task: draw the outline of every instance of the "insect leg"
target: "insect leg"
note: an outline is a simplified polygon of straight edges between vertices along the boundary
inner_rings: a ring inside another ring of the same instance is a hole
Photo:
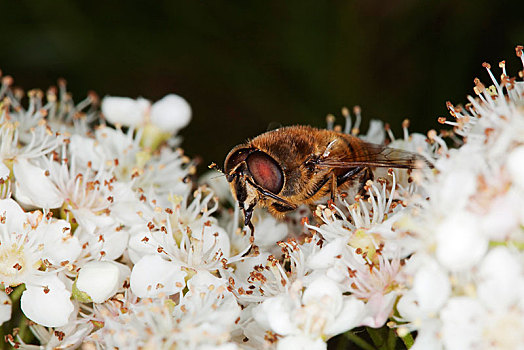
[[[248,250],[243,254],[242,253],[242,257],[249,255],[253,248],[254,244],[254,226],[252,222],[251,221],[253,210],[255,206],[254,204],[245,209],[243,209],[244,215],[244,225],[249,227],[250,231],[250,245]]]
[[[366,184],[366,183],[368,180],[372,180],[374,179],[374,175],[370,168],[365,168],[361,177],[360,181],[359,181],[361,185],[359,190],[358,193],[359,194],[365,196],[367,192],[365,188]]]
[[[254,205],[252,205],[247,208],[248,209],[243,210],[244,212],[244,225],[249,227],[251,232],[251,238],[255,239],[254,238],[254,227],[251,221]]]
[[[311,192],[310,191],[304,199],[306,200],[309,199],[313,197],[322,189],[323,189],[325,184],[331,179],[330,175],[326,175],[322,180],[316,183]]]
[[[337,177],[337,187],[340,186],[352,178],[363,170],[365,168],[359,167],[354,167],[356,168],[351,168],[345,173]]]
[[[338,180],[334,172],[331,172],[331,199],[334,203],[336,192],[337,192]]]

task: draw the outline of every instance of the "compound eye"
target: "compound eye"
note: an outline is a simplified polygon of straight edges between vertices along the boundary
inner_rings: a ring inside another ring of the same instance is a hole
[[[224,170],[227,176],[230,173],[240,162],[245,161],[251,150],[251,149],[246,148],[242,148],[235,151],[236,150],[231,151],[226,158],[224,165]]]
[[[279,193],[283,186],[283,173],[280,167],[275,160],[265,153],[259,151],[251,154],[247,157],[246,162],[249,170],[255,182],[264,189],[269,191],[275,194]]]

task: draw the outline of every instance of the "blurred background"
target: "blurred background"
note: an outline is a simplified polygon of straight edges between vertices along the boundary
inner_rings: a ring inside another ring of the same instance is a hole
[[[497,62],[505,58],[510,73],[514,75],[522,67],[515,56],[514,46],[524,43],[524,1],[409,0],[369,1],[76,1],[67,0],[11,1],[1,0],[0,5],[2,42],[0,50],[0,67],[4,74],[13,75],[17,87],[45,89],[61,77],[66,78],[76,101],[82,100],[90,89],[104,95],[145,97],[154,101],[169,93],[177,93],[189,101],[193,109],[193,122],[180,133],[184,138],[183,147],[188,155],[202,157],[201,172],[212,160],[221,165],[231,147],[267,130],[269,125],[307,124],[323,127],[328,112],[340,116],[340,107],[361,105],[364,120],[361,129],[365,132],[370,118],[378,118],[390,123],[399,137],[403,118],[411,119],[411,130],[422,132],[441,126],[436,122],[438,116],[447,115],[445,102],[463,103],[472,91],[473,78],[489,79],[481,65],[484,61],[490,62],[498,74]]]

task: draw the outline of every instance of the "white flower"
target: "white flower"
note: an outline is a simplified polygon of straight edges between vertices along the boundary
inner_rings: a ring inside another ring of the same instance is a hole
[[[30,283],[47,272],[38,270],[43,263],[58,266],[74,261],[79,254],[81,249],[77,238],[71,236],[69,224],[62,220],[48,220],[42,218],[42,213],[38,212],[31,214],[25,214],[13,199],[0,200],[0,214],[3,218],[0,222],[0,283],[6,286],[14,286],[24,283]]]
[[[178,197],[172,198],[174,208],[162,211],[159,207],[155,212],[155,216],[142,231],[138,229],[132,233],[129,243],[129,251],[131,259],[136,263],[143,255],[158,254],[182,266],[196,270],[215,270],[221,267],[224,259],[228,259],[230,247],[229,237],[224,229],[218,226],[215,219],[210,215],[218,208],[218,202],[214,195],[204,188],[200,188],[195,193],[192,201]]]
[[[316,279],[302,292],[302,286],[299,280],[294,283],[288,294],[284,294],[267,299],[259,306],[253,310],[253,316],[259,325],[283,337],[303,338],[299,342],[314,344],[320,340],[324,341],[335,335],[360,325],[366,314],[363,302],[351,296],[343,296],[337,284],[325,277]]]
[[[232,295],[228,293],[223,284],[219,279],[207,276],[199,282],[195,275],[193,283],[188,284],[189,290],[181,299],[179,304],[175,305],[172,300],[163,298],[135,300],[129,297],[125,300],[111,301],[96,306],[95,321],[103,323],[104,327],[91,335],[89,340],[107,348],[137,349],[142,348],[158,349],[163,348],[204,349],[237,349],[236,345],[230,342],[231,333],[240,314],[240,308]],[[202,281],[206,285],[199,285]]]
[[[229,282],[231,292],[237,297],[240,303],[244,305],[254,302],[259,302],[271,297],[283,294],[288,293],[290,287],[298,280],[303,281],[307,280],[312,271],[307,267],[306,262],[309,255],[311,255],[318,243],[318,240],[311,240],[299,246],[295,241],[290,240],[288,243],[281,242],[279,245],[284,253],[285,259],[281,262],[272,255],[266,252],[262,253],[257,256],[249,256],[234,262],[235,271],[228,269],[221,270],[221,274],[227,278]]]
[[[458,296],[450,299],[442,309],[440,317],[442,321],[442,340],[447,349],[475,349],[489,343],[489,349],[522,349],[524,342],[524,306],[521,300],[524,292],[524,273],[518,255],[510,253],[507,248],[497,247],[491,251],[480,265],[479,272],[478,298],[474,297]]]
[[[88,334],[91,333],[94,327],[92,323],[85,320],[70,320],[67,325],[62,327],[48,328],[35,324],[30,325],[29,327],[42,346],[45,346],[46,349],[74,349],[79,348]],[[17,335],[18,345],[20,349],[33,349],[34,345],[24,344],[21,339]]]
[[[175,94],[169,94],[164,97],[152,105],[148,100],[141,98],[134,100],[130,98],[105,96],[102,102],[102,112],[107,119],[112,123],[126,126],[137,127],[145,124],[150,120],[157,127],[165,132],[171,133],[175,133],[189,123],[191,116],[191,108],[185,99]]]
[[[64,213],[64,218],[76,222],[81,226],[89,233],[93,233],[97,228],[109,226],[115,223],[115,218],[110,216],[110,209],[114,199],[112,196],[112,177],[110,173],[104,169],[93,170],[92,168],[88,168],[82,171],[78,171],[74,161],[69,166],[65,158],[59,163],[48,158],[46,165],[50,179],[64,201],[63,209]]]
[[[15,123],[3,117],[0,120],[0,158],[2,161],[9,160],[38,158],[47,154],[57,148],[63,141],[61,137],[49,131],[45,123],[36,123],[26,130],[24,130],[25,125],[19,123]],[[19,116],[22,114],[13,113],[9,116]],[[32,120],[29,124],[33,124]],[[40,115],[37,119],[42,117]]]
[[[156,202],[156,205],[167,207],[171,205],[169,201],[172,196],[178,196],[187,197],[191,189],[191,182],[187,180],[189,175],[194,174],[195,168],[188,158],[183,155],[183,150],[177,150],[173,151],[167,148],[164,148],[150,157],[147,162],[142,167],[143,169],[137,173],[138,175],[134,181],[135,188],[138,188],[149,201]]]
[[[102,169],[113,174],[117,181],[112,181],[119,192],[125,187],[132,191],[132,195],[125,193],[125,203],[121,202],[119,193],[114,193],[115,205],[119,212],[126,210],[126,215],[134,215],[130,211],[135,207],[140,210],[144,206],[143,199],[161,206],[169,206],[168,197],[172,195],[186,196],[191,188],[191,183],[187,179],[195,170],[189,159],[183,153],[180,149],[175,150],[165,147],[156,152],[144,149],[140,144],[140,130],[134,135],[131,129],[125,133],[121,130],[117,130],[107,127],[100,127],[94,133],[94,138],[73,135],[68,150],[77,171],[85,174],[89,169]]]
[[[191,108],[185,99],[177,95],[171,94],[166,96],[152,105],[149,101],[142,98],[136,100],[120,97],[105,97],[102,102],[102,111],[104,115],[111,123],[143,129],[142,140],[143,145],[154,149],[163,141],[167,140],[169,137],[188,124],[191,118]]]
[[[436,172],[426,174],[422,183],[429,198],[422,198],[410,213],[411,219],[398,226],[419,241],[418,249],[403,270],[409,288],[400,299],[397,306],[402,322],[409,322],[401,326],[419,332],[412,349],[440,348],[451,349],[519,349],[524,343],[524,316],[522,298],[524,290],[523,254],[518,248],[524,240],[522,209],[524,205],[524,193],[520,179],[524,123],[522,84],[507,77],[504,63],[500,63],[502,73],[500,82],[495,79],[488,64],[484,64],[494,84],[487,89],[477,78],[475,84],[476,98],[469,97],[470,105],[464,108],[447,104],[455,121],[443,121],[454,126],[455,134],[464,138],[463,145],[455,150],[449,150],[435,133],[428,133],[430,140],[440,145],[443,156],[435,162]],[[517,48],[517,53],[522,57],[522,48]]]
[[[38,280],[38,285],[35,280],[32,284],[26,284],[26,289],[22,294],[20,302],[21,308],[24,313],[30,320],[47,327],[58,327],[65,326],[68,322],[70,315],[74,310],[74,306],[70,299],[72,293],[67,290],[63,282],[55,275],[48,275]]]

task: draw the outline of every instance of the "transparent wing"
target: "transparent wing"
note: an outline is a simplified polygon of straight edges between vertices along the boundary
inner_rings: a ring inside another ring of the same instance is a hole
[[[375,144],[365,142],[361,142],[358,149],[354,154],[349,154],[337,157],[333,156],[328,156],[321,160],[317,166],[322,167],[340,168],[363,167],[377,167],[398,168],[413,169],[427,167],[432,167],[426,158],[416,153],[410,152]]]

